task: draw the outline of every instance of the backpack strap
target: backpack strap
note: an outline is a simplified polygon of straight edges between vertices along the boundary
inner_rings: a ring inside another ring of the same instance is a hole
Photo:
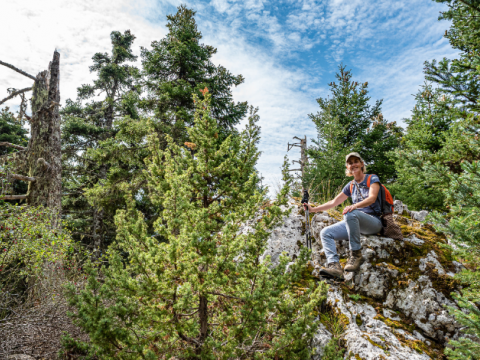
[[[352,197],[353,191],[353,179],[350,183],[350,191]]]
[[[370,188],[371,180],[371,178],[372,174],[370,174],[369,176],[368,174],[367,181],[367,188]]]

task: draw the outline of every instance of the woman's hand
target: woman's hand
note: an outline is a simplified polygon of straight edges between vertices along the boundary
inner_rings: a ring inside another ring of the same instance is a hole
[[[354,204],[355,205],[346,206],[343,211],[343,214],[345,214],[352,211],[357,209],[356,205]]]
[[[309,212],[314,212],[313,209],[313,208],[310,204],[304,203],[303,204],[305,211],[307,207]]]

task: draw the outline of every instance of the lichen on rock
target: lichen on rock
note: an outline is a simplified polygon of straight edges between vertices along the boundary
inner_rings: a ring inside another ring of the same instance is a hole
[[[462,265],[454,261],[449,250],[443,244],[448,243],[444,235],[435,232],[431,225],[422,223],[415,219],[425,220],[426,212],[410,212],[407,207],[397,200],[395,206],[395,219],[401,225],[405,240],[399,241],[377,235],[361,236],[362,254],[366,260],[358,273],[346,273],[344,283],[331,283],[328,294],[327,304],[333,312],[346,318],[346,331],[342,336],[346,349],[345,359],[439,359],[443,357],[443,349],[448,339],[457,339],[460,334],[460,326],[444,307],[457,306],[450,294],[460,289],[460,284],[451,276],[462,270]],[[305,222],[301,204],[292,200],[289,205],[293,209],[278,228],[273,230],[269,240],[266,254],[270,255],[274,263],[284,251],[294,260],[301,246],[305,246],[305,237],[302,230]],[[320,233],[323,228],[341,220],[341,214],[330,211],[315,214],[310,222],[313,237],[312,256],[315,267],[313,274],[317,274],[320,267],[325,265],[326,260],[321,244]],[[318,333],[313,345],[319,353],[331,337],[323,327],[319,327]],[[337,251],[343,263],[348,256],[349,245],[347,240],[337,241]],[[314,359],[321,359],[318,355]]]

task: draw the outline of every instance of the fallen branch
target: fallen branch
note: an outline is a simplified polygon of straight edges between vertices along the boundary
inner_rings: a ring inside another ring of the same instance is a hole
[[[27,148],[22,146],[13,144],[8,142],[0,142],[0,146],[4,146],[14,148],[20,150],[26,150]]]
[[[34,177],[30,177],[17,174],[7,174],[0,172],[1,177],[2,176],[6,176],[13,179],[25,181],[34,182],[36,181],[36,178]]]
[[[27,195],[2,195],[4,196],[0,196],[0,200],[19,200],[26,199],[27,197]]]
[[[25,76],[30,78],[31,79],[35,81],[36,79],[37,78],[21,70],[10,64],[0,61],[0,65],[3,65]]]
[[[1,105],[5,102],[13,98],[18,95],[28,91],[32,90],[32,87],[28,87],[30,88],[25,88],[14,92],[12,93],[7,97],[0,101],[0,105]]]

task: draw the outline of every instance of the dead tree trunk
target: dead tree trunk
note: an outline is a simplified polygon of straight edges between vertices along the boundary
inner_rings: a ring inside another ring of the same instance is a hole
[[[31,126],[30,138],[27,148],[18,152],[6,159],[12,166],[12,170],[19,175],[14,175],[29,182],[28,191],[25,197],[29,205],[36,206],[42,205],[52,210],[60,217],[61,211],[61,140],[59,106],[60,99],[59,82],[60,74],[59,70],[60,60],[60,54],[55,50],[52,62],[49,65],[48,70],[40,72],[35,79],[33,87],[33,95],[31,101],[32,115],[29,121]],[[8,196],[0,196],[0,199],[9,200]],[[1,61],[0,65],[6,65]],[[33,77],[25,73],[29,78]]]
[[[48,70],[38,73],[33,89],[32,103],[31,137],[27,149],[29,154],[27,158],[28,176],[36,178],[36,182],[30,182],[27,197],[28,203],[32,205],[43,205],[57,212],[61,212],[61,140],[59,106],[60,99],[59,84],[59,66],[60,54],[55,51],[53,60],[49,65]]]

